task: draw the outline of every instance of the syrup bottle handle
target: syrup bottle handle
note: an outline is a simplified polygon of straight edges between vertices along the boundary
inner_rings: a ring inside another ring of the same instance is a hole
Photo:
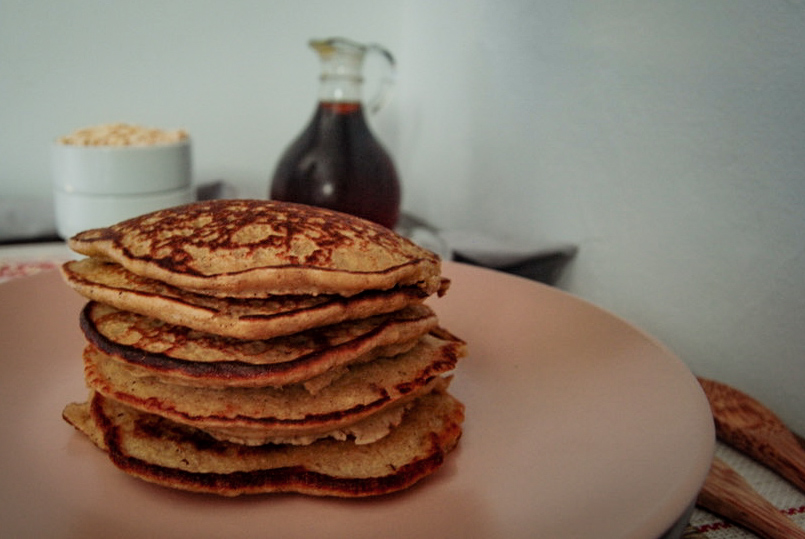
[[[376,114],[387,104],[390,99],[393,87],[396,81],[396,63],[392,54],[385,48],[377,44],[369,44],[365,46],[367,52],[376,54],[383,58],[386,66],[383,74],[381,77],[378,89],[372,98],[368,103],[368,109],[370,114]]]

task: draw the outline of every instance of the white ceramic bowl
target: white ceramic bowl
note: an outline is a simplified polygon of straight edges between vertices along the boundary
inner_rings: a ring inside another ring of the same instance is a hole
[[[142,146],[78,146],[54,143],[52,158],[54,188],[64,192],[96,195],[153,193],[178,189],[189,186],[191,182],[191,147],[189,139],[180,142]]]
[[[192,182],[191,143],[188,139],[178,142],[139,146],[82,146],[54,143],[52,150],[52,176],[57,229],[60,237],[67,238],[82,230],[110,225],[125,219],[167,207],[190,202],[195,199]]]
[[[54,191],[57,232],[65,240],[84,230],[108,226],[123,220],[164,208],[190,203],[195,200],[195,192],[192,186],[169,191],[136,195],[91,195]]]

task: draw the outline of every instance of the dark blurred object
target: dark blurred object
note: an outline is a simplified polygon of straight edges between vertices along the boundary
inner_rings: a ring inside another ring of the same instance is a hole
[[[473,265],[490,268],[524,277],[550,285],[555,285],[567,265],[574,257],[578,249],[574,246],[566,246],[555,249],[543,251],[513,263],[496,265],[483,262],[455,251],[452,260]]]
[[[56,224],[52,198],[48,197],[40,198],[6,198],[0,199],[0,245],[6,245],[32,242],[61,241],[56,231]]]
[[[234,187],[224,180],[216,180],[197,186],[197,200],[201,201],[205,200],[228,199],[236,198],[236,191]]]
[[[509,242],[479,232],[460,230],[440,230],[421,219],[408,213],[403,213],[395,230],[423,247],[431,250],[444,259],[497,270],[527,278],[553,286],[557,283],[567,265],[575,256],[578,250],[576,246],[568,244],[522,244]]]

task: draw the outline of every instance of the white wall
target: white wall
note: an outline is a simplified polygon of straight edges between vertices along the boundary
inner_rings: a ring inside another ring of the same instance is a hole
[[[5,128],[0,131],[1,196],[47,193],[50,187],[48,145],[54,138],[83,126],[120,121],[170,128],[187,128],[194,140],[194,162],[199,180],[225,178],[236,182],[245,196],[265,196],[276,159],[286,144],[298,134],[313,112],[318,81],[318,61],[307,43],[309,39],[343,34],[359,41],[382,41],[393,49],[399,44],[400,3],[388,0],[307,1],[281,0],[139,0],[135,2],[108,2],[101,0],[3,0],[0,6],[0,118]]]
[[[245,196],[262,196],[275,159],[312,112],[318,65],[304,45],[308,38],[341,35],[384,43],[396,53],[401,67],[398,91],[390,107],[373,120],[378,133],[396,157],[404,182],[404,207],[444,227],[472,228],[522,241],[541,239],[576,242],[581,249],[562,286],[627,318],[664,341],[697,372],[748,389],[805,434],[805,4],[800,0],[676,0],[672,1],[504,0],[297,2],[164,2],[112,3],[4,0],[0,5],[0,168],[0,196],[48,193],[47,141],[78,126],[118,120],[189,129],[194,139],[197,177],[233,179]]]
[[[805,434],[805,2],[732,1],[612,2],[550,0],[497,2],[478,0],[471,2],[416,3],[403,41],[412,85],[404,87],[403,106],[414,108],[415,117],[406,116],[402,128],[408,179],[417,189],[411,199],[427,218],[445,226],[473,227],[518,240],[538,239],[575,242],[581,249],[562,286],[627,318],[663,340],[699,374],[714,377],[752,392]]]

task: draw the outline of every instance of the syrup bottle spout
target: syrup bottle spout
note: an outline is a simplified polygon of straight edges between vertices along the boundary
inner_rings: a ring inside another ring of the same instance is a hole
[[[323,40],[312,40],[308,43],[318,54],[321,61],[321,81],[319,98],[323,101],[348,103],[361,101],[361,88],[363,81],[363,62],[367,54],[372,54],[382,59],[383,69],[377,89],[367,103],[367,110],[374,115],[388,103],[396,80],[396,63],[392,54],[382,46],[375,44],[363,44],[343,38],[337,37]]]

